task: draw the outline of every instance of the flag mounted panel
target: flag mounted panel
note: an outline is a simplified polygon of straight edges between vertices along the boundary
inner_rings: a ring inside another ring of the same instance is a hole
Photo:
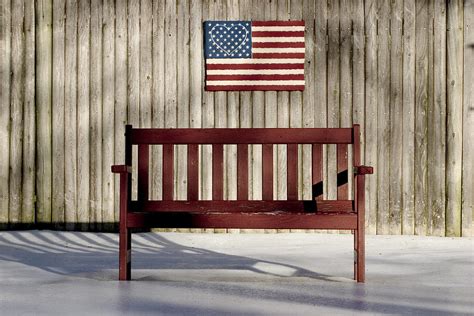
[[[304,36],[305,26],[304,21],[205,21],[204,26],[204,52],[206,64],[206,91],[303,91],[305,84],[304,72],[305,54],[305,45]]]

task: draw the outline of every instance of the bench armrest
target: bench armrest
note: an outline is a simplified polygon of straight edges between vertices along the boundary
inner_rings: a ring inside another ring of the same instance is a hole
[[[373,167],[369,166],[355,166],[354,169],[354,174],[357,175],[373,174]]]
[[[130,173],[132,172],[132,168],[131,166],[123,165],[113,165],[111,168],[112,173]]]

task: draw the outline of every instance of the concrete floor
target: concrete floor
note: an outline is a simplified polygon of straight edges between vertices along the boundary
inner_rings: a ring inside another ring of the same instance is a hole
[[[133,259],[132,282],[117,282],[118,238],[117,234],[39,231],[0,232],[0,315],[184,315],[326,315],[363,314],[420,315],[474,315],[474,239],[398,236],[367,236],[367,284],[357,284],[352,279],[352,235],[314,234],[217,234],[151,233],[135,234],[133,238]]]

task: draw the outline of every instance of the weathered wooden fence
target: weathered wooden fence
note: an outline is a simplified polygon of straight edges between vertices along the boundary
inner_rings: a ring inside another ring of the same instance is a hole
[[[474,188],[473,160],[474,154],[474,26],[474,1],[402,0],[306,0],[302,1],[272,0],[248,0],[112,1],[0,0],[0,222],[3,228],[51,225],[58,228],[79,229],[108,229],[117,219],[117,181],[110,172],[110,165],[123,162],[124,123],[148,127],[348,127],[354,122],[362,125],[363,161],[375,167],[376,174],[368,178],[367,201],[367,228],[369,233],[463,236],[471,235]],[[207,20],[306,20],[306,88],[304,92],[204,92],[203,85],[202,21]],[[261,147],[251,151],[250,197],[261,199]],[[300,151],[300,197],[311,197],[310,150],[304,147]],[[226,151],[226,197],[236,199],[236,150],[231,145]],[[286,198],[285,147],[280,147],[275,158],[275,194],[280,198]],[[210,148],[202,147],[201,152],[205,161],[200,168],[201,198],[209,197],[211,190]],[[178,148],[176,190],[177,198],[186,194],[185,148]],[[161,148],[153,149],[152,195],[160,199]],[[325,179],[335,173],[336,150],[330,147],[324,149]],[[325,180],[325,197],[334,197],[335,185]]]

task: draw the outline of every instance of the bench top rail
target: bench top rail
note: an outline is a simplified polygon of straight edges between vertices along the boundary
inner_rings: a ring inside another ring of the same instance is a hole
[[[162,129],[160,128],[130,128],[130,139],[132,144],[149,144],[153,145],[166,144],[353,144],[353,128],[185,128]]]

